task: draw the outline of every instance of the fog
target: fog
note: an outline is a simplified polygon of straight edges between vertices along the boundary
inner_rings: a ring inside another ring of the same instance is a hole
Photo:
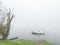
[[[32,31],[38,31],[38,30],[45,33],[46,35],[42,37],[44,38],[41,38],[50,42],[52,42],[58,44],[60,43],[60,34],[59,36],[60,32],[60,0],[1,0],[4,6],[4,7],[9,8],[11,8],[13,13],[14,13],[15,16],[12,22],[11,27],[9,38],[10,36],[10,38],[13,37],[19,36],[20,39],[33,39],[31,40],[39,39],[37,37],[33,36],[32,37],[32,33],[31,35]]]

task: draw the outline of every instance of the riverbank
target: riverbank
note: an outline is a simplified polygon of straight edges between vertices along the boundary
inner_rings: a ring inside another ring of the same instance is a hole
[[[0,45],[53,45],[53,44],[46,42],[42,43],[42,42],[35,41],[37,42],[34,41],[30,41],[24,40],[12,40],[14,41],[10,40],[5,40],[7,41],[3,40],[0,40]]]

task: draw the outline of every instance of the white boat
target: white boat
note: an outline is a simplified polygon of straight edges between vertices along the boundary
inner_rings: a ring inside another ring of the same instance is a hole
[[[44,35],[46,34],[39,31],[33,31],[32,34],[37,35]]]

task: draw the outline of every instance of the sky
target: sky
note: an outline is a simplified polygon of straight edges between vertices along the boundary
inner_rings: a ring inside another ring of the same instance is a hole
[[[12,35],[16,34],[15,36],[18,35],[20,35],[20,32],[22,35],[27,34],[28,34],[28,32],[34,31],[38,31],[38,30],[42,32],[46,33],[46,34],[45,38],[48,39],[50,39],[50,41],[55,42],[57,42],[58,43],[60,39],[60,34],[59,36],[60,32],[60,0],[1,0],[3,5],[5,6],[3,7],[10,8],[11,8],[13,13],[14,13],[15,16],[12,22],[11,29],[12,29],[11,32],[12,33],[14,33],[10,35]],[[24,37],[24,36],[20,36],[23,37]],[[13,31],[14,31],[15,32],[13,32]],[[17,34],[17,33],[18,33],[19,34]],[[23,34],[23,33],[24,33],[25,34]]]

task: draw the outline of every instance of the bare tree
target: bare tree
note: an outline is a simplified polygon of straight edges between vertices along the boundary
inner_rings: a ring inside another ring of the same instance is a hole
[[[1,1],[0,3],[0,33],[3,37],[1,38],[4,40],[6,40],[9,34],[10,30],[10,25],[13,18],[14,17],[12,13],[11,15],[11,9],[9,9],[7,10],[6,8],[2,7]],[[6,21],[6,24],[4,26],[4,22]],[[3,8],[4,8],[4,9],[3,10]],[[5,19],[6,19],[6,20],[5,21]]]
[[[9,9],[9,12],[7,14],[7,20],[6,29],[6,33],[4,34],[2,39],[5,40],[6,40],[9,34],[10,29],[10,25],[13,18],[14,17],[12,13],[12,17],[11,14],[11,9]]]

